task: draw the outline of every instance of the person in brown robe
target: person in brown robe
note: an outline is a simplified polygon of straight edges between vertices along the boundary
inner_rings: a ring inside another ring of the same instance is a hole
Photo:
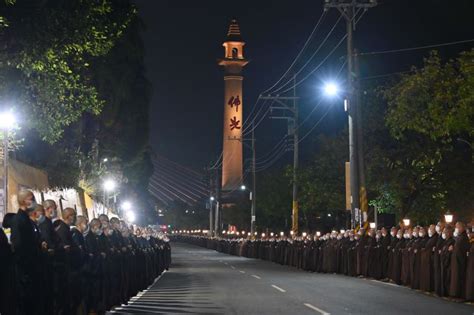
[[[442,248],[445,241],[442,236],[442,233],[444,229],[444,223],[440,222],[439,221],[435,228],[436,231],[439,236],[437,241],[435,250],[433,256],[433,265],[434,291],[437,295],[441,295],[441,289],[442,285],[441,276],[441,264],[440,253]]]
[[[439,236],[436,231],[435,225],[430,225],[428,231],[428,235],[429,239],[427,241],[425,247],[421,249],[420,266],[419,273],[420,271],[420,289],[425,291],[430,292],[434,290],[434,262],[433,258],[436,250],[436,245],[438,241]]]
[[[466,292],[465,297],[467,301],[474,301],[474,232],[471,227],[470,238],[470,250],[468,254],[468,259],[466,277]]]
[[[390,241],[387,246],[386,251],[387,259],[386,257],[387,263],[386,269],[385,272],[382,268],[384,275],[384,281],[389,281],[389,279],[392,279],[392,274],[394,259],[394,252],[393,250],[397,244],[399,240],[400,239],[396,236],[398,231],[396,227],[392,227],[390,234],[388,237]],[[402,233],[400,238],[404,237]]]
[[[391,280],[397,284],[401,285],[402,256],[403,252],[405,248],[407,239],[404,238],[404,231],[405,230],[401,229],[397,231],[397,237],[398,241],[393,249],[391,249],[392,253],[392,261],[390,275]]]
[[[451,271],[450,267],[451,261],[451,255],[455,241],[453,237],[453,228],[450,226],[446,226],[443,232],[442,236],[445,241],[444,242],[441,250],[440,251],[440,256],[441,268],[440,272],[441,276],[441,286],[440,291],[438,295],[443,296],[447,296],[449,292],[450,285]]]
[[[454,233],[455,239],[455,243],[452,248],[451,263],[451,279],[450,286],[449,295],[456,298],[464,298],[465,292],[465,286],[467,262],[467,253],[469,252],[470,246],[468,236],[467,236],[465,224],[461,222],[457,222]]]
[[[356,247],[357,255],[357,275],[361,275],[364,273],[365,269],[365,265],[364,264],[366,251],[365,253],[365,248],[367,241],[367,237],[365,234],[365,229],[361,228],[358,233],[358,239]]]
[[[405,239],[405,246],[402,251],[401,278],[401,283],[404,285],[409,285],[410,283],[410,256],[412,247],[415,240],[413,236],[413,230],[410,228],[405,231],[404,237]]]
[[[412,271],[411,277],[412,281],[411,282],[411,289],[419,289],[420,285],[420,272],[422,268],[426,268],[425,266],[421,267],[421,253],[425,246],[428,239],[427,233],[424,227],[418,227],[418,237],[415,243],[412,254],[413,260],[411,267],[411,273]]]

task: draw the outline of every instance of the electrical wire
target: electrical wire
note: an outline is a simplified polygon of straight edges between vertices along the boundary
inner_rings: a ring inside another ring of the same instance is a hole
[[[189,199],[195,202],[197,202],[197,199],[195,199],[186,193],[185,193],[180,189],[175,186],[172,185],[168,182],[163,181],[159,181],[154,178],[150,178],[151,181],[155,184],[160,186],[161,188],[164,185],[168,187],[173,190],[179,194],[184,196]]]
[[[292,90],[297,86],[303,82],[307,79],[323,65],[327,60],[336,50],[343,42],[347,37],[347,34],[345,34],[324,59],[310,72],[300,80],[295,83],[294,86],[290,87],[285,90],[280,92],[282,94]]]
[[[283,79],[290,71],[296,63],[306,48],[309,43],[310,43],[313,36],[319,27],[323,20],[326,15],[327,11],[323,11],[323,12],[320,17],[309,36],[301,49],[293,61],[284,74],[280,77],[278,81],[276,82],[270,87],[261,93],[262,94],[268,93],[271,90],[280,83]]]
[[[311,61],[321,49],[332,34],[335,29],[341,20],[343,16],[341,15],[320,44],[303,66],[294,74],[295,77],[299,75]],[[284,84],[277,89],[272,92],[275,93],[279,91],[289,84],[293,82],[293,78],[291,78]]]
[[[398,53],[424,49],[440,47],[454,45],[472,42],[474,42],[474,39],[467,39],[469,40],[464,40],[434,44],[422,46],[406,48],[388,50],[380,51],[376,51],[359,53],[358,55],[362,56],[371,55],[387,54],[392,53]]]
[[[331,107],[329,105],[328,108],[321,118],[317,121],[315,125],[313,125],[313,126],[304,136],[299,139],[298,143],[300,143],[316,128],[322,121],[327,115],[329,112]]]
[[[156,174],[156,173],[150,178],[152,178],[156,180],[167,181],[171,182],[174,186],[178,186],[182,188],[182,189],[199,198],[203,196],[207,196],[208,195],[208,191],[204,192],[200,191],[200,189],[198,189],[191,187],[186,183],[180,182],[175,179],[171,176],[163,172],[160,172],[160,174]],[[160,178],[163,177],[163,179]]]

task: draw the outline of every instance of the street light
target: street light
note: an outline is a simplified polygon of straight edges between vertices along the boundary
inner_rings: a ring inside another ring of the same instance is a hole
[[[0,129],[3,129],[4,133],[3,142],[3,150],[4,158],[3,162],[4,172],[3,184],[4,186],[3,197],[3,201],[4,207],[0,219],[3,219],[3,217],[8,211],[8,146],[9,142],[8,137],[8,131],[13,128],[16,124],[16,119],[11,111],[7,111],[0,114]]]
[[[332,97],[334,97],[338,95],[340,90],[338,85],[334,82],[327,82],[324,86],[324,92],[327,96]]]
[[[403,222],[404,226],[409,226],[410,224],[410,219],[406,217],[403,219]]]
[[[246,191],[246,186],[245,185],[241,185],[240,189],[244,191],[245,189]]]
[[[212,195],[210,198],[210,201],[214,201],[215,199],[214,195],[213,197]]]
[[[116,182],[112,179],[108,179],[104,181],[103,186],[106,191],[109,192],[113,191],[116,187]]]
[[[135,214],[134,212],[129,210],[129,211],[126,212],[126,217],[128,221],[132,223],[135,222],[136,218]]]
[[[124,201],[121,206],[123,210],[127,211],[131,210],[132,206],[132,203],[129,201]]]
[[[444,215],[445,221],[446,223],[451,224],[453,221],[453,217],[454,217],[452,213],[448,210]]]

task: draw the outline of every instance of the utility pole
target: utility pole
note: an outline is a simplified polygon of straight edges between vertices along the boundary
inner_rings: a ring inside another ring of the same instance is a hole
[[[369,9],[377,5],[377,0],[362,1],[358,0],[347,1],[343,0],[325,0],[324,9],[328,10],[335,7],[346,20],[347,43],[348,88],[345,102],[348,112],[349,144],[350,172],[351,200],[351,220],[354,227],[357,220],[361,228],[367,216],[362,216],[360,212],[360,201],[361,203],[360,193],[362,197],[363,204],[366,204],[367,200],[365,188],[365,179],[363,167],[363,152],[360,148],[362,141],[362,137],[360,117],[360,111],[358,102],[358,79],[354,64],[353,32],[355,29],[356,23],[361,16]],[[364,181],[363,185],[361,182],[361,177]],[[366,205],[364,207],[366,212]]]
[[[298,200],[298,184],[297,179],[298,161],[299,151],[298,118],[298,111],[296,91],[295,77],[293,78],[294,88],[293,96],[285,97],[277,95],[278,96],[261,96],[262,99],[267,100],[271,100],[280,104],[282,106],[272,106],[270,110],[283,110],[290,113],[290,115],[271,116],[272,119],[284,119],[288,121],[288,133],[293,136],[294,143],[293,156],[293,187],[292,194],[293,192],[292,211],[292,230],[295,236],[297,235],[299,229],[298,224],[299,213]],[[291,101],[291,105],[287,104]]]
[[[221,186],[219,173],[217,167],[215,171],[216,195],[215,209],[214,226],[214,234],[216,237],[220,235],[220,221],[221,217],[220,210],[220,188]]]
[[[217,196],[213,196],[213,190],[215,182],[214,183],[213,177],[211,171],[213,169],[209,169],[210,177],[209,175],[210,183],[210,188],[209,207],[209,230],[208,234],[211,238],[214,235],[213,232],[214,225],[213,220],[213,213],[214,201],[216,201]]]
[[[296,103],[296,76],[293,76],[293,109],[294,115],[292,133],[293,131],[294,144],[294,148],[293,152],[294,154],[293,161],[294,159],[293,172],[293,190],[292,213],[292,230],[294,233],[294,235],[298,235],[299,225],[299,213],[298,190],[297,175],[299,160],[299,144],[298,146],[299,139],[298,124],[299,118],[298,111]]]
[[[252,191],[250,196],[251,198],[251,236],[254,237],[254,235],[256,228],[256,157],[255,136],[255,131],[254,122],[252,122],[252,136],[251,140],[252,158]]]

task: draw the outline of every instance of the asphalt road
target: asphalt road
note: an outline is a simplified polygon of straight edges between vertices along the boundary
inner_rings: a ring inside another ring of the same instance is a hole
[[[446,314],[451,315],[474,314],[474,306],[466,304],[453,302],[389,283],[332,274],[310,273],[293,268],[259,260],[232,256],[190,245],[178,243],[172,243],[172,265],[169,271],[163,274],[150,288],[131,300],[129,304],[115,309],[111,314],[280,314],[398,314]]]

